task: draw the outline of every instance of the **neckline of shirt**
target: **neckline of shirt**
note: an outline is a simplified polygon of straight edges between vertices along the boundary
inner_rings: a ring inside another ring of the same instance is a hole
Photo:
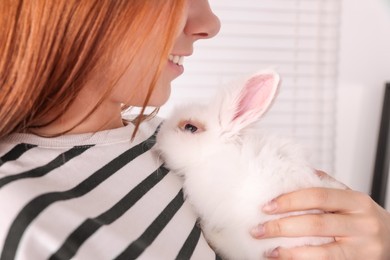
[[[42,147],[68,147],[90,145],[103,145],[124,142],[131,142],[131,137],[135,127],[130,122],[128,125],[114,129],[100,131],[93,133],[71,134],[67,134],[56,137],[42,137],[34,134],[26,133],[15,133],[5,137],[2,141],[8,142],[23,143],[27,143],[32,145],[36,145]],[[137,135],[133,141],[134,143],[137,139]]]

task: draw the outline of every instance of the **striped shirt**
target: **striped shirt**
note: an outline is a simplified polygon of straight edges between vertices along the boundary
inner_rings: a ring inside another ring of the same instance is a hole
[[[159,123],[159,118],[143,123],[135,139],[130,140],[134,128],[132,124],[121,128],[98,132],[94,134],[66,135],[53,138],[44,138],[29,134],[14,134],[0,140],[0,260],[19,259],[189,259],[214,259],[218,258],[207,243],[196,223],[196,215],[183,197],[182,184],[180,178],[170,173],[163,165],[154,147],[156,130]]]

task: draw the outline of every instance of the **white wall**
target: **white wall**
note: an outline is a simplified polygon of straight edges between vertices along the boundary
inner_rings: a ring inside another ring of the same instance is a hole
[[[390,80],[390,0],[343,0],[340,52],[339,97],[338,103],[337,148],[336,155],[335,176],[352,188],[368,193],[370,188],[376,150],[377,138],[378,133],[384,83]]]

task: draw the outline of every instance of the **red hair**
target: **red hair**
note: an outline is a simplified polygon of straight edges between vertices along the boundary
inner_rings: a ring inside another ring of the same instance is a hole
[[[69,108],[83,87],[94,74],[112,62],[112,57],[120,50],[126,50],[128,60],[112,80],[112,84],[104,95],[108,95],[121,75],[134,61],[135,54],[143,50],[144,42],[153,41],[155,50],[146,58],[149,66],[144,69],[154,69],[154,76],[149,84],[149,90],[143,105],[146,107],[155,85],[171,49],[181,21],[186,1],[182,0],[38,0],[31,1],[15,0],[0,0],[0,137],[34,127],[39,127],[50,124]]]

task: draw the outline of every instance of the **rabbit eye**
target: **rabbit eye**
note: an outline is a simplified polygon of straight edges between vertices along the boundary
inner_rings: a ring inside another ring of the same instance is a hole
[[[192,132],[190,133],[195,133],[198,129],[197,127],[191,124],[187,124],[184,126],[184,130],[187,131]]]
[[[178,123],[178,128],[182,131],[187,133],[196,134],[204,132],[206,130],[205,125],[197,121],[191,120],[183,120]]]

